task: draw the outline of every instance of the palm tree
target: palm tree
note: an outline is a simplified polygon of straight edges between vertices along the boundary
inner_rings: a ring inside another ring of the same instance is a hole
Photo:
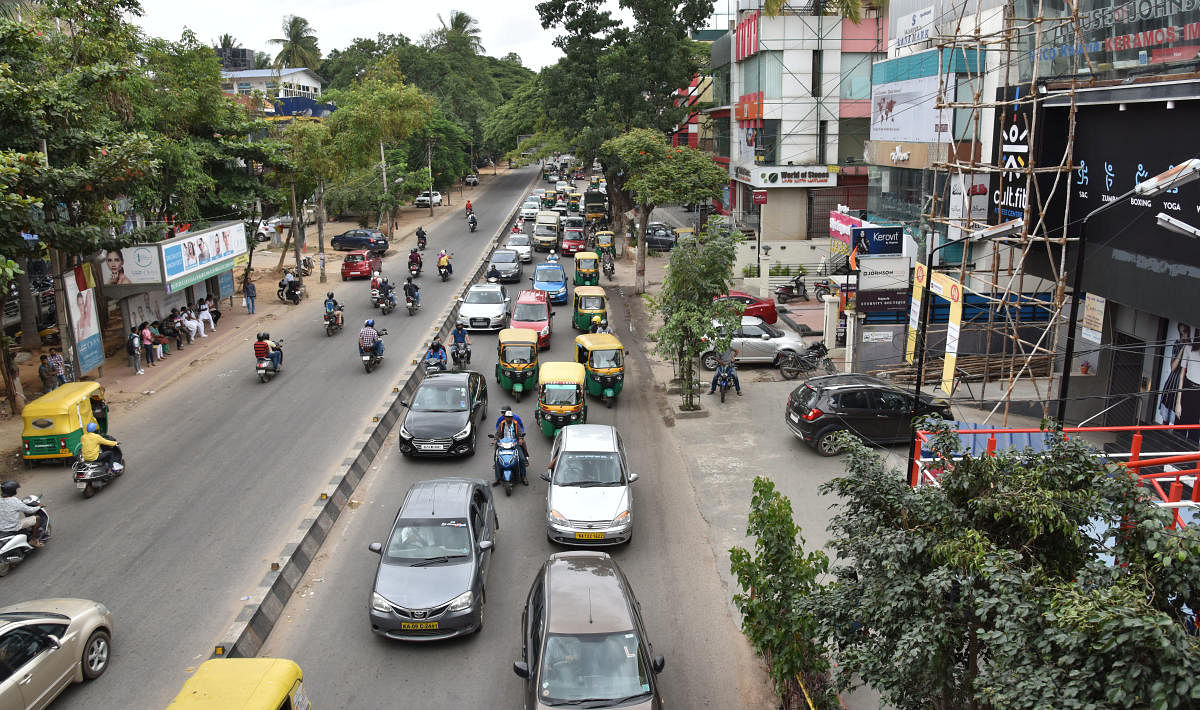
[[[282,24],[284,38],[268,39],[268,43],[281,45],[281,50],[274,60],[275,65],[279,67],[303,67],[315,70],[320,66],[321,54],[317,44],[317,38],[313,29],[306,19],[293,15],[286,16]]]
[[[460,10],[452,10],[449,16],[451,21],[447,23],[438,13],[438,18],[443,28],[439,31],[443,43],[453,45],[465,44],[473,53],[481,54],[485,51],[480,40],[481,32],[477,20],[467,13]]]
[[[858,23],[862,18],[862,12],[865,7],[886,5],[886,0],[879,3],[874,4],[866,0],[821,0],[820,4],[823,8],[825,14],[833,14],[840,15],[851,22]],[[761,11],[766,15],[774,17],[780,15],[787,6],[787,0],[764,0]]]
[[[256,51],[255,54],[254,65],[253,69],[270,69],[272,66],[272,61],[270,56],[267,52]]]
[[[241,43],[235,39],[232,35],[225,33],[220,36],[217,44],[217,48],[222,49],[233,49],[241,47]]]

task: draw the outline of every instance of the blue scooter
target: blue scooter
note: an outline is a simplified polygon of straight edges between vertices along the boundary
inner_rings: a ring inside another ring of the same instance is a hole
[[[522,474],[522,465],[519,446],[517,439],[507,436],[495,442],[495,472],[504,485],[506,496],[510,496],[514,485]],[[495,440],[495,434],[488,434],[489,438]]]

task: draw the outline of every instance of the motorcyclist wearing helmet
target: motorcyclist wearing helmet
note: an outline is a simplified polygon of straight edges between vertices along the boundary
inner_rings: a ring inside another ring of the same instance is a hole
[[[611,330],[609,329],[607,319],[599,315],[594,315],[591,320],[589,332],[593,334],[600,333],[611,333]]]
[[[477,226],[478,221],[473,211],[469,216],[467,221],[470,226]]]
[[[423,358],[425,361],[434,360],[439,360],[444,367],[447,363],[447,352],[439,336],[434,336]]]
[[[490,282],[495,281],[499,281],[501,277],[501,273],[493,262],[489,267],[488,271],[486,272],[485,279]]]
[[[443,267],[447,268],[447,273],[453,275],[453,270],[450,256],[443,248],[439,253],[437,264],[439,269]]]
[[[416,236],[419,249],[424,249],[426,245],[427,241],[427,233],[423,230],[423,225],[418,227],[416,231]]]
[[[331,291],[327,293],[327,297],[324,303],[326,315],[331,314],[335,317],[338,327],[342,327],[343,323],[343,315],[340,309],[340,305],[334,297],[334,292]]]
[[[418,306],[421,304],[421,298],[418,286],[410,275],[403,286],[404,293],[407,298],[412,298]]]
[[[282,360],[282,351],[278,344],[270,340],[270,333],[263,332],[257,334],[256,341],[253,347],[254,354],[256,358],[261,358],[265,357],[271,359],[277,371],[281,366]]]
[[[35,515],[39,510],[39,506],[32,506],[25,503],[16,496],[19,486],[17,482],[12,480],[8,480],[0,484],[0,533],[10,533],[28,530],[27,537],[30,544],[35,547],[42,547],[43,543],[41,539],[40,518]]]
[[[411,248],[408,260],[410,271],[414,264],[417,268],[417,273],[419,274],[423,267],[423,261],[417,248]]]
[[[383,355],[383,342],[378,332],[374,329],[375,321],[372,319],[367,319],[359,334],[359,348],[360,354],[365,354],[369,351],[380,357]]]
[[[502,411],[496,422],[495,438],[498,441],[504,438],[516,438],[521,452],[520,460],[521,464],[521,481],[522,485],[528,485],[526,473],[529,456],[525,439],[525,431],[522,420],[509,408]],[[492,485],[498,485],[502,482],[497,467],[495,480]]]
[[[464,209],[465,209],[465,216],[469,216],[473,214],[473,207],[471,201],[468,199],[466,202]]]
[[[121,470],[119,450],[118,448],[119,442],[105,438],[98,430],[99,428],[96,422],[89,422],[86,427],[86,431],[81,437],[81,449],[83,460],[87,462],[99,462],[111,467],[116,471]]]
[[[378,289],[378,293],[381,298],[387,298],[393,308],[394,308],[396,304],[395,300],[394,287],[389,281],[387,277],[382,277]]]
[[[521,234],[522,230],[519,223],[514,223],[511,232],[513,234]]]

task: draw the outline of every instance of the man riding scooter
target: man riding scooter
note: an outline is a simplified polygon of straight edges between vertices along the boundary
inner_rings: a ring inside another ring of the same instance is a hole
[[[40,506],[32,506],[25,503],[16,496],[19,485],[16,481],[8,480],[0,484],[0,536],[27,530],[28,543],[34,547],[43,547],[41,525],[41,518],[36,515],[40,510]]]
[[[410,272],[415,264],[417,270],[417,274],[419,274],[423,267],[423,261],[419,253],[418,249],[414,248],[410,250],[408,261]]]
[[[423,250],[426,248],[427,242],[427,233],[424,231],[423,226],[419,226],[415,233],[417,239],[418,249]]]
[[[453,275],[453,272],[450,255],[443,249],[439,253],[437,264],[439,270],[445,267],[447,274]]]
[[[522,420],[509,409],[505,409],[497,420],[495,436],[497,441],[507,438],[512,438],[517,440],[521,452],[520,459],[520,477],[522,485],[528,486],[527,471],[529,456],[525,439],[525,431]],[[497,468],[493,486],[497,486],[502,483],[499,470]]]
[[[468,223],[469,227],[472,232],[477,228],[478,221],[474,213],[471,213],[468,218]]]
[[[258,333],[256,341],[253,346],[253,351],[256,358],[269,358],[272,362],[276,370],[281,369],[282,357],[280,346],[271,340],[268,332]]]
[[[115,474],[119,474],[123,468],[122,457],[118,441],[108,439],[98,433],[98,426],[96,422],[88,422],[86,431],[81,437],[81,450],[83,460],[88,463],[98,462],[111,469]]]

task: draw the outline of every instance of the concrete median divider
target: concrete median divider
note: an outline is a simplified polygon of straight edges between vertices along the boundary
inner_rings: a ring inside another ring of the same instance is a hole
[[[423,346],[410,358],[411,368],[394,389],[392,398],[384,409],[372,416],[370,425],[363,430],[363,438],[354,444],[349,457],[344,460],[311,507],[292,538],[285,546],[211,653],[211,658],[255,657],[262,647],[326,537],[380,450],[386,445],[389,434],[402,415],[404,407],[402,402],[410,400],[423,378],[425,372],[418,361]],[[459,289],[459,296],[484,274],[492,250],[508,232],[509,226],[518,215],[521,200],[502,224]],[[454,299],[435,322],[430,335],[438,334],[445,338],[454,327],[458,304]],[[535,176],[530,185],[537,183]]]

